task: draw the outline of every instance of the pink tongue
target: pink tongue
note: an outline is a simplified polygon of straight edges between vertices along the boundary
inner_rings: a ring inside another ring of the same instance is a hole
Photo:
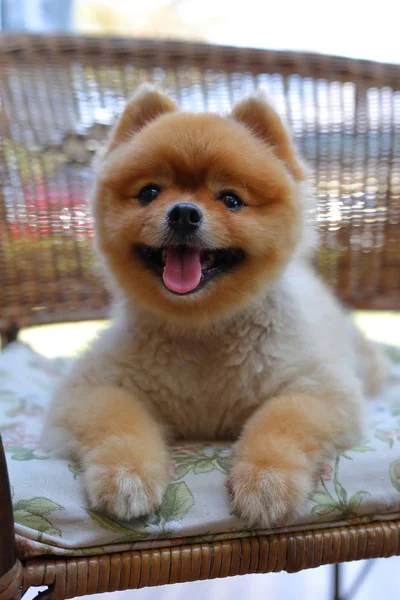
[[[164,283],[168,289],[174,292],[182,294],[189,292],[197,288],[200,282],[202,273],[201,268],[200,251],[193,249],[188,249],[182,250],[172,247],[168,247],[167,250],[166,264],[163,273],[163,279]]]

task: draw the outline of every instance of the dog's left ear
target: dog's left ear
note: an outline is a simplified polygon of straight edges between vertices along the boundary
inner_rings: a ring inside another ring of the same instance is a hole
[[[278,114],[271,105],[261,98],[252,97],[238,103],[233,109],[232,116],[235,120],[243,124],[254,134],[272,147],[276,155],[284,162],[291,173],[296,180],[304,180],[305,174],[297,157],[296,151],[287,131],[282,122]]]
[[[110,152],[122,143],[127,141],[150,122],[162,115],[168,113],[178,110],[176,104],[166,95],[149,85],[145,84],[138,88],[133,96],[128,102],[112,131],[106,151],[106,153]]]

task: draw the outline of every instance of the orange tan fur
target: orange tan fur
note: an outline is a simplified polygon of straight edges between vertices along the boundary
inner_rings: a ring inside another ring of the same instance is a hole
[[[312,474],[319,459],[361,439],[363,419],[363,387],[378,390],[385,374],[385,363],[376,348],[364,340],[322,282],[316,277],[308,263],[314,240],[310,195],[304,169],[276,112],[262,99],[243,100],[227,118],[211,114],[182,114],[168,97],[147,88],[139,90],[122,115],[99,162],[93,198],[97,245],[109,285],[116,299],[114,322],[76,364],[55,395],[46,426],[47,443],[62,454],[81,460],[84,470],[83,480],[90,504],[125,520],[151,511],[160,503],[168,482],[167,467],[168,445],[170,439],[211,439],[236,440],[231,476],[234,508],[248,523],[266,526],[283,522],[299,511],[311,488]],[[240,259],[188,295],[175,294],[145,263],[136,248],[164,248],[169,211],[178,203],[189,203],[201,210],[202,220],[197,243],[212,252],[236,252]],[[244,201],[239,210],[230,210],[221,199],[226,189]],[[139,203],[144,186],[157,185],[156,198],[148,204]]]

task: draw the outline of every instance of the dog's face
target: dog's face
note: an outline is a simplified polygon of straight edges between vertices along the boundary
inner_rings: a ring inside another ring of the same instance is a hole
[[[194,114],[180,113],[170,99],[160,93],[146,89],[139,92],[127,106],[112,134],[107,150],[99,166],[94,201],[97,243],[113,279],[129,300],[177,322],[198,324],[211,321],[240,309],[259,293],[287,264],[300,238],[302,225],[299,189],[303,174],[283,125],[274,110],[262,100],[250,99],[239,104],[228,119],[212,114]]]

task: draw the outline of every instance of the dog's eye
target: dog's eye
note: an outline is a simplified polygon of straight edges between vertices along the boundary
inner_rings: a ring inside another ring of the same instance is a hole
[[[138,200],[142,205],[146,205],[152,202],[161,192],[161,187],[155,184],[149,184],[140,190],[137,196]]]
[[[238,195],[232,192],[228,191],[224,191],[219,194],[218,199],[221,200],[230,211],[238,211],[243,206],[243,202]]]

